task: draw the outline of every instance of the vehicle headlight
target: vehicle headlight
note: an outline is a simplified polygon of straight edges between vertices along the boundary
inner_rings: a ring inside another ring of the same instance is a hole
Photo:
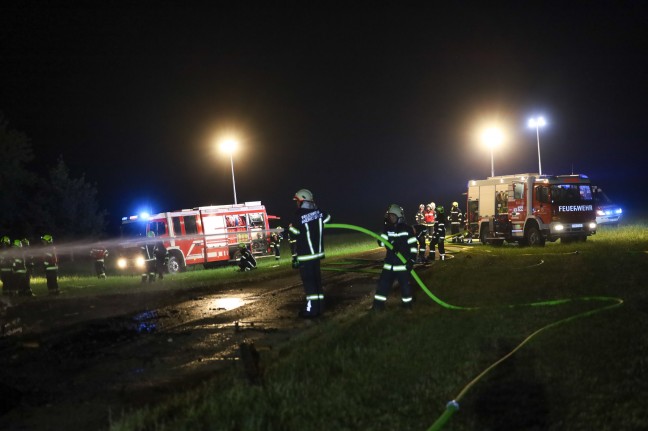
[[[126,259],[122,257],[123,258],[118,258],[116,263],[118,268],[121,269],[125,269],[127,266],[127,261]]]
[[[600,216],[604,216],[605,214],[605,212],[604,211],[599,209],[598,211],[597,209],[597,215]]]
[[[618,214],[622,214],[622,212],[623,212],[621,208],[619,208],[615,210],[615,213]]]
[[[564,230],[564,226],[561,224],[556,224],[554,227],[554,228],[556,231],[560,231]]]
[[[144,268],[145,266],[145,261],[143,257],[141,256],[140,256],[135,259],[135,266],[138,268]]]
[[[597,227],[596,223],[594,222],[590,222],[589,227],[590,230],[595,230]]]

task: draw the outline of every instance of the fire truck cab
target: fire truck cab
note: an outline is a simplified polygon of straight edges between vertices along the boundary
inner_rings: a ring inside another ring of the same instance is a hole
[[[240,244],[245,243],[256,256],[264,256],[269,254],[269,236],[271,232],[268,221],[272,216],[268,216],[265,207],[258,201],[234,205],[206,206],[154,214],[144,220],[128,217],[122,218],[122,226],[139,222],[139,232],[136,239],[131,240],[124,244],[134,248],[142,248],[146,243],[162,241],[168,252],[167,268],[169,273],[184,272],[188,266],[202,264],[206,269],[215,266],[219,263],[233,262],[240,258]],[[136,266],[135,260],[119,265],[126,268]]]
[[[563,242],[585,241],[587,237],[596,233],[596,217],[591,184],[587,175],[564,175],[550,176],[534,174],[518,174],[514,175],[490,177],[484,180],[472,180],[468,183],[466,224],[469,233],[479,238],[482,243],[501,244],[505,241],[516,242],[522,245],[543,246],[547,240],[553,242],[559,239]]]

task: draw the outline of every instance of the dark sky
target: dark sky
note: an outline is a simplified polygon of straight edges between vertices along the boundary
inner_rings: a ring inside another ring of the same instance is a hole
[[[543,174],[586,173],[629,211],[644,209],[648,79],[648,3],[641,1],[581,2],[498,2],[499,7],[482,2],[258,2],[212,2],[214,6],[202,7],[185,2],[93,2],[79,3],[15,1],[0,5],[0,107],[11,127],[30,136],[39,166],[51,166],[61,154],[73,173],[97,184],[100,202],[114,222],[146,205],[157,211],[233,202],[229,157],[216,152],[212,139],[219,131],[238,131],[243,147],[233,158],[238,202],[262,200],[270,213],[286,217],[293,213],[292,194],[301,187],[312,189],[320,206],[332,213],[335,222],[379,228],[384,210],[391,203],[401,203],[410,219],[421,201],[448,205],[454,200],[463,201],[467,180],[490,177],[490,152],[480,143],[476,133],[484,123],[498,121],[509,138],[494,154],[495,175],[538,171],[536,132],[525,127],[528,117],[542,113],[550,124],[539,131]]]

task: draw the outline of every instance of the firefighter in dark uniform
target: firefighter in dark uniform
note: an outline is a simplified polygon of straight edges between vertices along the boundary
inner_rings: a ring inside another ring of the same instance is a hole
[[[439,256],[441,261],[445,261],[445,246],[446,224],[447,218],[444,211],[444,207],[440,205],[436,207],[435,228],[435,244],[438,245]]]
[[[167,267],[168,256],[168,252],[162,241],[159,241],[155,244],[153,252],[155,259],[155,271],[158,279],[162,280]]]
[[[275,260],[279,260],[281,256],[280,247],[283,237],[279,231],[275,231],[271,233],[270,238],[270,246],[274,252],[275,256]],[[280,225],[277,229],[281,229]]]
[[[152,231],[148,231],[147,236],[148,240],[141,246],[141,250],[144,261],[144,268],[141,277],[141,282],[144,283],[148,280],[149,284],[155,281],[155,261],[154,250],[155,246],[152,240],[155,236],[155,233]]]
[[[305,318],[312,318],[321,315],[324,310],[324,293],[322,287],[320,260],[325,258],[325,253],[323,237],[324,224],[330,220],[330,215],[317,207],[312,192],[306,189],[299,189],[292,198],[296,203],[297,209],[290,228],[291,232],[296,236],[297,254],[294,261],[295,265],[299,270],[306,298],[306,307],[299,312],[299,316]]]
[[[458,202],[454,201],[452,205],[450,212],[449,217],[451,227],[452,243],[463,242],[463,237],[460,233],[460,230],[463,224],[463,215],[460,209],[459,210]]]
[[[245,243],[240,243],[239,245],[241,256],[239,260],[239,271],[242,272],[248,271],[256,269],[257,263],[255,258],[251,251],[248,248]]]
[[[11,257],[11,242],[9,237],[5,235],[0,240],[0,279],[2,282],[2,289],[3,295],[12,295],[14,291],[12,284],[12,269],[13,261]]]
[[[46,234],[41,237],[41,242],[43,247],[41,253],[41,259],[45,273],[48,291],[49,295],[58,295],[60,292],[58,284],[58,259],[55,248],[53,244],[53,238],[50,234]]]
[[[30,278],[28,273],[26,259],[24,251],[22,248],[22,244],[21,240],[15,239],[12,245],[13,249],[13,260],[12,269],[13,287],[15,293],[22,296],[34,296],[30,287]]]
[[[425,205],[420,203],[419,209],[415,216],[415,222],[414,229],[418,242],[418,250],[417,259],[416,259],[418,263],[425,263],[426,241],[427,229],[425,225]]]
[[[91,249],[90,254],[94,261],[94,267],[97,278],[104,279],[106,278],[105,262],[105,258],[108,257],[108,251],[105,247],[99,246]]]
[[[411,286],[409,282],[409,275],[412,268],[417,251],[417,239],[413,229],[405,222],[404,211],[399,205],[393,204],[388,207],[384,217],[385,221],[383,233],[381,235],[382,241],[378,241],[379,245],[386,247],[386,253],[382,270],[374,297],[373,310],[379,311],[383,310],[393,283],[397,280],[401,288],[401,296],[402,304],[406,309],[411,309],[413,299]],[[406,263],[402,262],[396,254],[400,254],[405,258]],[[393,250],[385,246],[387,242],[393,245]]]

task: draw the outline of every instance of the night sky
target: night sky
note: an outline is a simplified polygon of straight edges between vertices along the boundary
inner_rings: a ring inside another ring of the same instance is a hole
[[[538,171],[537,134],[526,126],[528,117],[543,114],[549,124],[539,132],[543,174],[586,173],[629,213],[645,210],[648,72],[648,3],[643,1],[578,2],[509,2],[493,6],[486,2],[285,2],[212,2],[214,6],[202,7],[185,2],[89,2],[81,6],[53,6],[56,2],[14,2],[0,5],[0,107],[11,128],[29,135],[36,155],[35,169],[53,166],[61,154],[75,176],[97,184],[101,208],[108,210],[112,224],[146,206],[158,211],[234,202],[229,157],[216,151],[215,135],[234,130],[241,139],[241,150],[233,156],[238,202],[261,200],[272,214],[288,218],[295,208],[290,198],[299,188],[311,188],[319,205],[331,213],[334,222],[355,224],[374,229],[380,227],[384,210],[391,203],[399,203],[411,221],[418,204],[432,201],[448,206],[455,200],[463,202],[467,181],[491,176],[490,152],[477,138],[481,126],[496,121],[506,132],[507,142],[494,152],[495,175]]]

